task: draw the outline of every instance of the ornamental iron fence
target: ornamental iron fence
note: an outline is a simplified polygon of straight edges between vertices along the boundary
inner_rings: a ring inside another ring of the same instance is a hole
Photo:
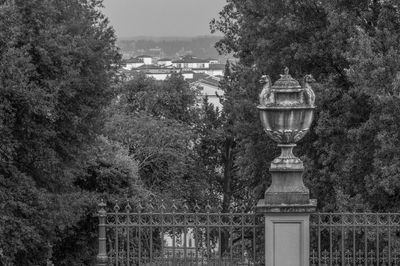
[[[393,214],[391,213],[317,213],[311,215],[310,226],[310,266],[323,265],[337,266],[340,265],[352,265],[356,266],[363,265],[367,266],[374,265],[381,266],[400,265],[400,213]]]
[[[225,266],[264,265],[264,228],[263,215],[247,210],[243,207],[237,208],[230,208],[228,213],[222,213],[220,208],[213,209],[208,203],[203,209],[196,204],[191,213],[187,204],[179,205],[174,203],[170,206],[166,206],[162,201],[158,204],[150,203],[145,206],[139,204],[134,210],[129,203],[122,208],[119,204],[115,205],[112,211],[105,214],[104,226],[106,233],[106,242],[108,261],[107,265],[120,266],[151,266],[165,265],[182,266],[186,265]]]
[[[123,206],[116,204],[110,212],[106,212],[104,203],[100,211],[100,236],[103,229],[107,237],[100,237],[100,249],[106,249],[107,261],[104,265],[121,266],[190,266],[194,265],[215,266],[240,266],[249,265],[260,266],[265,265],[265,233],[264,214],[257,213],[253,210],[248,210],[244,207],[230,208],[227,213],[221,212],[221,207],[213,208],[208,204],[202,209],[196,204],[191,211],[187,204],[178,205],[174,203],[168,206],[162,202],[156,203],[149,202],[144,206],[140,204],[134,207],[128,203]],[[379,266],[400,265],[400,213],[393,214],[385,213],[316,213],[310,215],[310,266],[348,266],[375,265]]]

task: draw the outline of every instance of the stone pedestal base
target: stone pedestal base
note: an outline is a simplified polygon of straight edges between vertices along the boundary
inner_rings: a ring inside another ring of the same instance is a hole
[[[281,155],[272,162],[270,167],[271,179],[271,184],[265,193],[265,202],[269,204],[302,204],[307,205],[309,202],[309,191],[303,182],[303,177],[304,167],[302,161],[298,158],[294,156],[292,151],[295,144],[280,144],[282,151]]]
[[[310,213],[315,211],[316,205],[316,200],[310,200],[308,204],[282,204],[276,205],[266,204],[264,199],[259,201],[257,208],[258,212],[265,213],[265,250],[266,266],[309,266],[309,221]]]

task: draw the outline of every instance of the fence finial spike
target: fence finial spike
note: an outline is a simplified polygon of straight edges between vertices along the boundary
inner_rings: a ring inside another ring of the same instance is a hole
[[[200,208],[200,205],[199,207],[198,203],[196,199],[194,209],[196,213],[199,212]]]
[[[120,209],[120,205],[119,207],[118,202],[117,199],[114,207],[114,211],[118,213]]]
[[[125,207],[125,211],[129,213],[132,209],[132,208],[130,204],[128,199],[127,202],[127,203]]]
[[[217,211],[220,212],[222,212],[223,209],[222,204],[219,200],[217,207]]]
[[[139,201],[137,208],[137,209],[139,213],[142,212],[142,211],[144,208],[142,204],[141,205],[141,201]]]
[[[149,212],[153,213],[154,211],[154,206],[152,200],[151,200],[147,203],[147,207],[149,211]]]
[[[176,204],[176,202],[174,198],[172,201],[172,211],[173,213],[177,212],[178,208]]]
[[[164,213],[166,209],[164,202],[164,199],[161,199],[161,203],[160,208],[161,212]]]
[[[184,214],[185,213],[187,213],[189,211],[189,207],[186,201],[185,200],[183,207]]]
[[[207,200],[207,204],[205,208],[207,213],[209,213],[210,212],[212,207],[211,207],[209,199]]]

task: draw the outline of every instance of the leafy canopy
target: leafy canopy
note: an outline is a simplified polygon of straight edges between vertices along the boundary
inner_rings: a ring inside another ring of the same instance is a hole
[[[137,176],[136,163],[120,145],[98,136],[103,123],[103,110],[110,102],[114,95],[114,85],[120,58],[115,43],[114,31],[108,26],[108,21],[99,11],[101,0],[31,0],[14,0],[15,4],[0,6],[0,135],[0,250],[0,265],[44,265],[53,249],[53,262],[57,265],[77,265],[92,263],[95,250],[95,228],[87,224],[96,224],[94,217],[95,203],[102,192],[119,195],[129,188],[137,194],[142,191]],[[72,245],[71,240],[77,238],[81,241]],[[67,246],[80,246],[76,249],[66,249]],[[65,254],[56,250],[68,250]]]
[[[242,67],[238,73],[237,84],[228,90],[228,97],[232,98],[233,108],[225,109],[228,114],[237,118],[232,123],[236,129],[250,123],[257,124],[258,132],[262,131],[256,113],[255,106],[248,105],[248,110],[241,107],[248,102],[257,103],[257,92],[261,89],[255,80],[262,74],[270,74],[275,81],[284,66],[288,66],[293,76],[299,79],[306,74],[313,74],[319,84],[313,84],[317,95],[317,106],[315,122],[309,135],[302,141],[297,153],[302,155],[307,165],[305,179],[314,197],[319,200],[319,208],[327,210],[372,210],[389,211],[396,210],[400,188],[396,181],[399,152],[396,148],[398,130],[400,123],[396,115],[398,96],[400,37],[398,27],[400,22],[398,1],[365,0],[361,1],[321,1],[317,0],[295,1],[228,0],[218,19],[211,22],[211,30],[223,32],[224,38],[216,44],[220,52],[225,53],[231,52],[239,58]],[[250,130],[243,130],[248,134],[236,141],[242,148],[242,155],[236,155],[235,162],[242,170],[258,164],[255,168],[260,170],[269,162],[264,156],[274,151],[268,146],[265,153],[259,153],[253,161],[244,151],[253,150],[265,142],[261,135],[252,143]],[[264,171],[252,171],[252,178],[257,180]],[[243,118],[239,116],[246,114],[246,110],[254,115]]]

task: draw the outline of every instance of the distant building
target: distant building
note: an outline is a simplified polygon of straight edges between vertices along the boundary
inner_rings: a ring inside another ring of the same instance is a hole
[[[123,68],[126,70],[130,70],[135,69],[144,65],[144,63],[142,59],[136,58],[132,58],[124,61],[125,65]]]
[[[177,72],[180,73],[182,75],[185,80],[192,80],[194,77],[194,72],[192,71],[179,71],[181,72]]]
[[[196,88],[200,89],[201,96],[198,100],[200,106],[205,96],[208,98],[208,102],[213,105],[220,110],[222,109],[222,104],[220,103],[220,99],[224,94],[223,90],[220,89],[220,78],[212,76],[202,73],[199,73],[195,74],[194,79],[190,84],[191,87],[195,89]]]
[[[183,75],[184,79],[193,81],[196,80],[195,74],[205,74],[205,78],[211,76],[216,77],[223,76],[225,68],[225,64],[218,64],[218,60],[211,58],[205,59],[201,59],[191,56],[185,56],[178,60],[174,60],[167,58],[163,58],[158,60],[148,55],[143,55],[126,60],[123,69],[127,71],[131,71],[142,72],[146,74],[146,76],[151,77],[157,80],[164,80],[169,77],[173,73],[179,73]],[[214,95],[209,97],[214,97]]]
[[[144,61],[142,62],[146,65],[150,65],[153,64],[153,57],[148,55],[142,55],[135,58],[139,59]]]
[[[195,69],[204,69],[209,68],[210,64],[208,60],[196,58],[196,57],[189,56],[185,56],[179,60],[176,60],[172,61],[172,65],[177,68],[188,69],[188,68]]]
[[[143,65],[135,69],[132,70],[136,72],[141,72],[145,74],[148,77],[155,78],[153,79],[160,80],[164,80],[171,76],[172,73],[180,73],[186,81],[187,80],[193,80],[194,76],[194,72],[189,70],[185,70],[170,68],[165,67],[157,65]]]
[[[196,73],[204,73],[211,76],[222,76],[224,75],[225,65],[223,64],[209,64],[209,67],[207,68],[193,68],[192,70]]]
[[[219,63],[218,59],[212,58],[207,58],[206,60],[211,64],[218,64]]]
[[[172,66],[172,59],[166,58],[161,58],[163,59],[159,59],[157,62],[158,65],[163,66]]]

